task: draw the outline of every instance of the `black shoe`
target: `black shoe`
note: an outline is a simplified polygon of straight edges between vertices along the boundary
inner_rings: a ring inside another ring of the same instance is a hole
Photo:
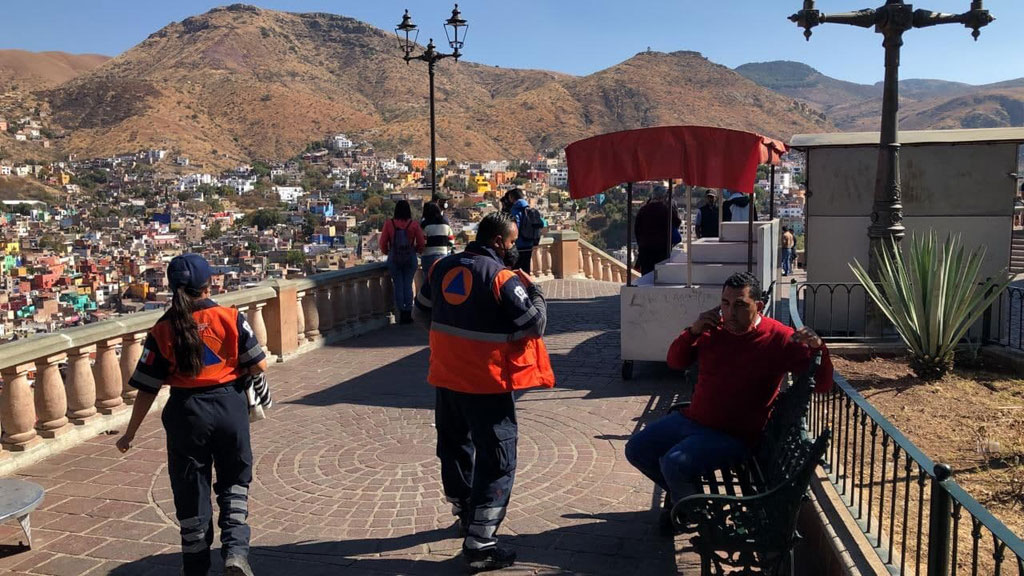
[[[513,565],[516,559],[516,552],[496,546],[491,547],[480,551],[474,551],[463,548],[463,555],[469,567],[470,573],[475,573],[500,569],[508,567]]]
[[[413,320],[411,311],[400,311],[400,319],[399,323],[404,325],[405,324],[412,324]]]

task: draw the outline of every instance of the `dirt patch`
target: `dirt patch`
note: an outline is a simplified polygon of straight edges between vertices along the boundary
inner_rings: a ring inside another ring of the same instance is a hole
[[[834,359],[836,370],[874,406],[929,457],[952,467],[957,482],[1017,534],[1024,534],[1024,379],[1014,373],[992,369],[957,369],[937,382],[924,382],[913,375],[908,366],[909,358],[838,358]]]

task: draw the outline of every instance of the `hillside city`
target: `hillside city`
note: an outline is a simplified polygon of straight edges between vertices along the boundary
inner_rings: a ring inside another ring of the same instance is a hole
[[[170,258],[188,251],[202,253],[216,268],[211,290],[216,294],[251,286],[269,278],[291,278],[383,260],[377,243],[382,227],[398,200],[408,200],[417,214],[431,197],[428,159],[401,153],[393,157],[376,155],[371,145],[337,134],[309,145],[303,154],[284,162],[256,162],[212,175],[182,156],[158,148],[108,157],[36,163],[0,160],[0,179],[28,187],[40,185],[61,192],[44,200],[4,200],[0,212],[0,343],[135,312],[163,308],[169,301],[165,270]],[[623,232],[609,222],[623,217],[610,196],[585,203],[569,200],[564,150],[525,159],[459,163],[438,157],[438,189],[450,199],[448,214],[458,245],[472,238],[475,221],[498,206],[497,200],[510,188],[521,187],[532,205],[542,211],[551,229],[577,229],[624,262]],[[802,234],[803,192],[797,183],[803,166],[798,158],[786,162],[776,174],[776,214]],[[22,146],[49,146],[45,118],[27,116],[15,119],[0,118],[0,131]],[[654,184],[637,187],[636,206],[642,203]],[[758,183],[761,202],[768,185],[767,176]]]

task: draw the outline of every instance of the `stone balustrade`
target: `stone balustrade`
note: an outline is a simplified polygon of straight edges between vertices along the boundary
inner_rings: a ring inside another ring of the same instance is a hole
[[[531,274],[535,279],[544,280],[554,278],[553,271],[553,260],[552,250],[555,240],[549,236],[541,237],[539,244],[532,249],[531,268]]]
[[[146,334],[164,312],[152,310],[0,346],[0,376],[4,382],[0,392],[0,476],[104,430],[123,426],[136,393],[126,385],[141,355]],[[257,338],[272,358],[282,361],[313,346],[354,336],[386,325],[390,320],[392,293],[390,278],[384,264],[372,264],[295,280],[272,280],[250,289],[217,295],[218,304],[234,307],[244,313]]]
[[[633,278],[639,278],[640,274],[635,270],[629,271],[625,264],[616,259],[584,240],[580,239],[578,256],[583,276],[588,279],[607,282],[626,283],[627,273],[632,273]]]

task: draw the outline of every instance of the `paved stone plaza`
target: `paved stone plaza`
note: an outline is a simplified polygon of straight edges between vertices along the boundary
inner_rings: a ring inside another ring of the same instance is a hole
[[[443,500],[434,448],[433,391],[425,382],[428,355],[425,332],[417,327],[393,326],[338,345],[309,352],[272,367],[269,374],[275,402],[268,419],[252,425],[256,475],[251,490],[252,564],[257,575],[412,574],[464,574],[450,508]],[[697,574],[697,562],[684,537],[674,541],[657,536],[656,523],[659,492],[624,460],[623,445],[643,417],[659,415],[685,391],[680,376],[659,365],[638,363],[633,382],[620,381],[618,284],[583,281],[546,282],[550,317],[547,341],[559,383],[553,390],[528,392],[519,399],[520,440],[518,473],[508,516],[499,533],[519,553],[519,564],[497,574]],[[0,525],[0,574],[93,575],[178,575],[178,536],[165,467],[164,435],[157,415],[151,414],[127,457],[116,452],[114,435],[99,437],[21,471],[20,475],[47,487],[46,501],[33,516],[35,548],[27,552],[16,546],[21,536],[16,523]]]

